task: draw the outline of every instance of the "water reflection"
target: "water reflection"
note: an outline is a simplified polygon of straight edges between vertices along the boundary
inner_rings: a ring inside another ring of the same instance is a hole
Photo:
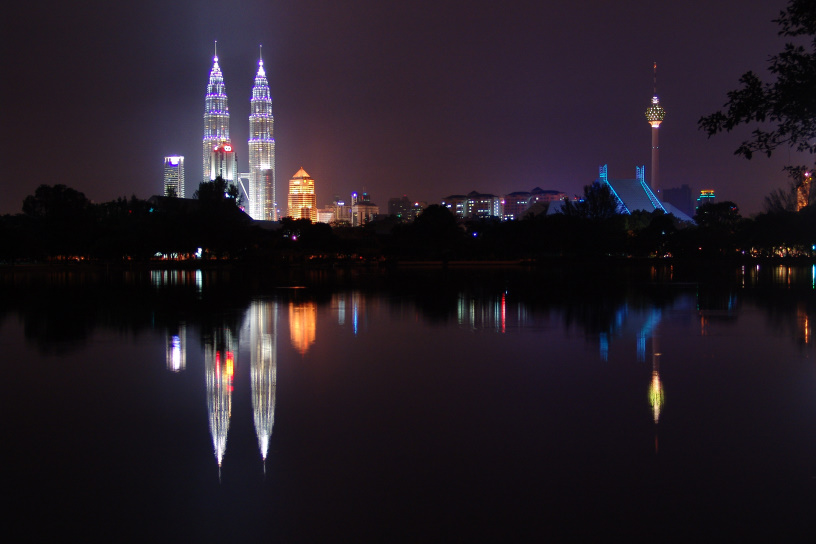
[[[317,307],[314,302],[290,302],[289,309],[290,336],[292,344],[303,356],[315,341],[316,333]]]
[[[194,286],[199,293],[203,290],[203,275],[201,270],[154,270],[150,272],[151,281],[154,287],[183,286]]]
[[[803,270],[735,268],[693,283],[675,272],[629,281],[569,281],[551,270],[440,272],[416,279],[385,270],[368,270],[375,280],[337,286],[326,271],[320,282],[297,281],[305,289],[282,289],[264,275],[248,278],[236,270],[205,273],[200,291],[195,277],[130,273],[75,280],[27,276],[0,283],[0,340],[7,355],[8,405],[14,407],[7,447],[13,472],[9,495],[29,531],[45,520],[64,535],[107,523],[114,535],[125,526],[204,540],[332,541],[340,533],[361,534],[360,541],[389,541],[383,527],[420,527],[408,540],[456,539],[438,535],[439,511],[465,537],[495,527],[488,540],[524,540],[517,528],[530,522],[567,529],[539,540],[597,541],[600,534],[575,534],[575,527],[647,527],[637,538],[656,537],[691,518],[702,528],[723,523],[722,534],[734,534],[749,519],[773,531],[812,514],[816,372],[810,352],[816,299],[810,265]],[[54,448],[30,448],[46,435]],[[360,533],[360,511],[372,532]],[[285,388],[277,395],[278,370]]]
[[[204,337],[204,356],[208,414],[210,431],[213,443],[215,457],[220,469],[226,450],[232,407],[233,379],[235,374],[237,346],[232,333],[229,329],[217,329]]]
[[[277,302],[256,300],[252,302],[249,310],[250,328],[251,374],[251,388],[254,423],[260,451],[264,464],[265,472],[270,438],[274,427],[276,386],[278,318],[279,306]]]
[[[168,331],[166,341],[166,366],[169,371],[174,372],[180,372],[186,368],[187,342],[186,338],[187,336],[186,324],[182,322],[174,329]]]

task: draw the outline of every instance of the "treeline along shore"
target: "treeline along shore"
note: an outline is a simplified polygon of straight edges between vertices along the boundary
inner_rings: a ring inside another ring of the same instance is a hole
[[[162,263],[166,266],[197,266],[227,262],[290,265],[318,265],[322,263],[401,263],[430,264],[536,262],[557,259],[612,258],[661,258],[718,260],[795,258],[810,259],[816,254],[816,212],[811,205],[797,211],[771,210],[750,218],[742,217],[734,202],[708,204],[699,209],[692,224],[661,212],[621,214],[599,188],[586,187],[584,200],[565,206],[558,214],[539,209],[517,221],[481,220],[459,222],[447,208],[431,204],[414,221],[406,223],[391,215],[359,227],[337,226],[284,217],[280,222],[254,222],[241,211],[235,198],[219,194],[190,199],[159,197],[143,200],[134,197],[93,204],[82,193],[62,185],[42,186],[24,200],[21,214],[0,216],[0,263],[17,266],[29,263],[70,263],[80,261],[107,263]]]

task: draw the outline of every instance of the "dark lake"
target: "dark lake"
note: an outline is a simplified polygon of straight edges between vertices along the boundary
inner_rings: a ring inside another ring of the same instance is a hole
[[[3,354],[5,432],[3,494],[11,541],[68,540],[210,542],[434,542],[612,541],[618,538],[711,541],[750,537],[772,542],[813,541],[816,524],[816,267],[771,265],[704,268],[640,264],[529,268],[367,269],[276,272],[231,269],[175,271],[9,270],[0,272],[0,344]]]

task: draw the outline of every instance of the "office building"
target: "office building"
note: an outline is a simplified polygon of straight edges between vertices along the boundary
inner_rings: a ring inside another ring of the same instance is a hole
[[[164,195],[170,197],[185,198],[184,156],[169,156],[164,158],[164,171],[163,175],[164,189]]]
[[[255,77],[251,100],[249,122],[249,215],[255,220],[278,220],[276,212],[275,159],[275,142],[273,136],[273,120],[271,95],[262,59],[258,63],[258,69]]]
[[[317,214],[316,199],[314,181],[305,170],[301,167],[289,182],[288,203],[288,216],[297,219],[310,219],[313,223],[317,223]]]
[[[218,61],[217,50],[209,76],[205,101],[202,173],[204,182],[210,182],[215,177],[210,177],[212,172],[211,164],[213,151],[223,144],[230,145],[229,126],[229,114],[227,98],[223,76]],[[236,182],[236,177],[232,176],[232,181]]]
[[[211,151],[210,158],[209,179],[213,180],[220,176],[223,179],[229,184],[238,184],[237,159],[236,154],[232,145],[227,142],[222,142]]]

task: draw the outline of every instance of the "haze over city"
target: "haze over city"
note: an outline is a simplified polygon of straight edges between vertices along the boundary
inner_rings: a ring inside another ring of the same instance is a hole
[[[229,99],[231,139],[238,152],[239,171],[246,171],[250,91],[261,43],[273,101],[279,205],[284,184],[302,165],[315,180],[318,206],[354,191],[368,191],[383,210],[389,197],[403,195],[433,204],[449,194],[477,191],[500,194],[540,187],[575,194],[597,177],[599,164],[608,164],[611,177],[634,177],[636,165],[649,165],[650,130],[643,114],[652,95],[652,62],[658,62],[658,95],[668,114],[660,129],[662,187],[689,185],[695,190],[714,188],[720,200],[734,200],[745,215],[760,211],[764,195],[789,183],[781,166],[796,161],[788,151],[747,161],[732,154],[746,131],[708,138],[696,128],[698,119],[720,108],[741,74],[752,69],[764,75],[768,57],[782,49],[774,20],[787,2],[783,0],[702,2],[686,5],[644,2],[511,3],[443,1],[341,3],[313,0],[294,3],[254,1],[161,3],[150,0],[135,5],[105,3],[14,5],[5,20],[2,97],[6,107],[3,139],[8,155],[0,213],[19,213],[23,199],[42,184],[66,184],[98,202],[134,194],[142,199],[162,192],[162,157],[174,154],[186,156],[188,197],[199,181],[204,97],[215,41]]]

